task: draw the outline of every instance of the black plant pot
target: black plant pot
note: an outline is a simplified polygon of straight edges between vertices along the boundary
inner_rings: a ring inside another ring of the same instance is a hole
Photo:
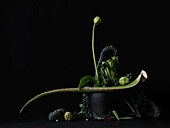
[[[90,98],[90,103],[91,111],[94,112],[99,115],[108,115],[110,111],[116,110],[119,114],[119,116],[132,115],[134,114],[129,106],[126,101],[130,102],[131,105],[134,106],[136,102],[137,103],[142,102],[143,99],[140,98],[143,98],[138,96],[141,96],[143,94],[141,90],[141,88],[131,88],[133,89],[121,90],[112,92],[96,93],[91,93]],[[135,114],[134,116],[136,116]]]
[[[112,97],[113,99],[113,94],[109,93],[92,93],[90,96],[90,105],[92,112],[94,112],[100,115],[107,114],[108,114],[111,109],[113,109],[112,102],[113,104],[113,100]]]
[[[109,114],[109,111],[115,110],[119,110],[121,106],[122,107],[123,107],[127,104],[124,102],[124,98],[128,98],[130,93],[126,91],[118,91],[120,92],[116,91],[118,92],[112,92],[96,93],[91,93],[90,98],[90,105],[92,112],[94,112],[100,115],[105,115]]]

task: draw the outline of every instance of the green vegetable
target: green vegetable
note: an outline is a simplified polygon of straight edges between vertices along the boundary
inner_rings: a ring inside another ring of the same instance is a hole
[[[119,82],[121,85],[125,85],[129,84],[130,81],[128,77],[123,76],[123,78],[122,76],[119,80]]]
[[[80,79],[80,84],[79,82],[78,88],[79,90],[88,83],[91,82],[92,82],[97,86],[98,86],[98,82],[97,81],[93,76],[87,76],[89,75],[85,76]]]
[[[101,85],[104,86],[102,85],[106,86],[113,85],[117,82],[118,78],[117,72],[116,69],[116,65],[118,62],[118,57],[114,57],[116,56],[112,57],[110,57],[112,58],[104,61],[102,61],[99,72],[99,75],[101,79]]]

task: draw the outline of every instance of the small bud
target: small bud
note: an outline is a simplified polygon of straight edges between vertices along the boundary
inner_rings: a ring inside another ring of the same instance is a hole
[[[86,119],[86,122],[88,122],[88,119]]]
[[[95,25],[97,25],[101,23],[101,18],[98,16],[96,16],[93,21]]]
[[[72,119],[72,115],[71,112],[65,112],[64,118],[66,121],[70,121]]]

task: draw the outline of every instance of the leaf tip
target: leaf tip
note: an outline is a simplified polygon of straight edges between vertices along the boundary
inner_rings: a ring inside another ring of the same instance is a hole
[[[146,71],[142,70],[141,72],[142,76],[146,79],[148,79],[148,75],[147,75]]]

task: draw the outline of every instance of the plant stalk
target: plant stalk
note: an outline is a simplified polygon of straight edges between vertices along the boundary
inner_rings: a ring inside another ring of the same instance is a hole
[[[52,90],[42,93],[39,94],[31,99],[21,108],[20,113],[31,103],[36,100],[43,97],[48,95],[57,93],[70,92],[74,92],[87,93],[102,92],[112,92],[118,90],[126,89],[131,88],[138,84],[141,79],[142,75],[145,79],[147,79],[147,75],[145,71],[142,70],[138,77],[132,82],[130,84],[123,86],[107,87],[93,87],[85,88],[81,88],[81,90],[77,88],[68,88],[58,89]]]
[[[94,63],[95,69],[97,80],[97,85],[96,85],[98,88],[99,84],[99,77],[97,68],[95,56],[94,47],[94,36],[95,24],[93,26],[92,39],[92,50]]]

